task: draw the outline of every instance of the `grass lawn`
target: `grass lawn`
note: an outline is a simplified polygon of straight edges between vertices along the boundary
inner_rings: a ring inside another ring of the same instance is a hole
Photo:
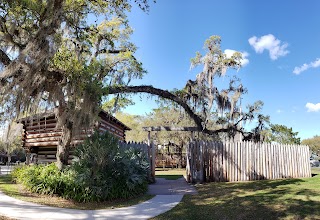
[[[19,184],[12,183],[10,174],[4,176],[0,176],[0,190],[4,193],[12,197],[25,201],[51,206],[65,208],[80,209],[85,210],[104,209],[117,208],[129,206],[137,204],[143,202],[152,198],[154,196],[148,195],[142,195],[137,198],[130,199],[124,200],[118,200],[98,203],[94,202],[86,203],[79,203],[68,200],[55,196],[41,195],[29,192],[23,189],[23,187]],[[0,220],[5,220],[10,219],[0,216]]]
[[[178,169],[164,168],[166,169],[160,168],[156,168],[155,174],[157,178],[164,178],[170,180],[174,180],[178,179],[182,177],[186,174],[186,170],[184,169]]]
[[[185,195],[181,203],[168,212],[154,218],[155,219],[209,219],[320,219],[320,169],[313,169],[314,177],[310,178],[274,180],[270,180],[236,183],[217,183],[199,184],[196,186],[199,193],[198,195]]]

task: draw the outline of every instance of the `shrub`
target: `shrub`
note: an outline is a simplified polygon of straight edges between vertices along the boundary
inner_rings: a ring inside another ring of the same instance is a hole
[[[123,148],[119,146],[119,140],[107,132],[103,134],[96,132],[82,144],[75,149],[75,161],[70,167],[78,174],[76,180],[86,188],[86,193],[81,197],[80,201],[100,201],[118,198],[128,198],[146,191],[147,189],[147,176],[149,166],[145,155],[137,150],[132,148]]]
[[[24,166],[17,168],[12,172],[12,176],[17,180],[17,182],[21,183],[28,189],[33,192],[39,193],[42,194],[56,194],[56,193],[60,187],[61,177],[61,173],[54,164],[49,164],[51,165]]]
[[[108,133],[100,134],[96,131],[91,137],[84,141],[84,143],[76,147],[75,152],[75,159],[72,165],[60,172],[54,163],[47,165],[21,166],[15,169],[12,173],[13,178],[31,191],[42,194],[57,194],[65,198],[81,202],[98,201],[103,201],[115,199],[132,197],[144,193],[147,189],[147,181],[149,166],[146,157],[144,153],[135,149],[119,147],[117,138]]]

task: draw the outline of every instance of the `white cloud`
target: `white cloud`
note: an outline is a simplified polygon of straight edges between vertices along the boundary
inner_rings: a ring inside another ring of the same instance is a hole
[[[320,103],[315,104],[311,103],[307,103],[306,106],[306,107],[308,110],[308,112],[316,112],[320,111]]]
[[[308,64],[306,64],[306,63],[299,67],[295,67],[293,71],[294,74],[298,75],[302,72],[306,71],[307,70],[310,68],[315,68],[320,67],[320,58],[317,58],[315,61],[311,62]]]
[[[227,58],[229,58],[236,52],[237,52],[241,53],[242,57],[241,64],[242,67],[247,66],[245,65],[249,64],[249,59],[247,57],[250,55],[245,51],[241,52],[230,49],[227,49],[223,52],[226,54]]]
[[[283,43],[273,35],[271,34],[267,34],[269,35],[265,35],[259,38],[255,36],[252,37],[248,40],[250,45],[255,49],[256,53],[263,53],[264,50],[268,50],[269,51],[269,55],[272,60],[275,60],[282,56],[284,56],[288,54],[289,52],[287,49],[288,45],[287,43]]]
[[[320,59],[318,58],[313,62],[311,62],[311,66],[314,68],[316,68],[320,66]]]

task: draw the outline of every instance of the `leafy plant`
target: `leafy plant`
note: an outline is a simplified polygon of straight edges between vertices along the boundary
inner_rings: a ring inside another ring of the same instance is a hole
[[[73,164],[61,172],[54,163],[47,165],[21,166],[15,169],[12,173],[15,180],[23,185],[32,192],[51,195],[56,194],[68,199],[72,199],[79,202],[104,201],[122,198],[129,198],[143,193],[147,190],[149,165],[147,161],[146,156],[143,152],[133,148],[120,147],[118,143],[118,139],[109,133],[101,134],[96,132],[75,149],[75,159]]]
[[[96,132],[90,137],[84,143],[76,148],[75,153],[76,158],[71,167],[77,174],[77,181],[86,187],[86,194],[80,199],[84,201],[99,201],[118,198],[127,198],[145,192],[147,188],[147,177],[149,165],[144,154],[144,153],[132,148],[124,148],[119,146],[117,138],[108,133],[100,134]]]

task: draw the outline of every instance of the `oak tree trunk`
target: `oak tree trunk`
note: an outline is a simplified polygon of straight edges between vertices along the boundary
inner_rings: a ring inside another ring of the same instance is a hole
[[[61,138],[59,141],[57,148],[57,152],[56,156],[57,160],[57,166],[59,170],[62,170],[64,166],[68,165],[69,154],[72,137],[73,124],[68,119],[66,123],[63,127],[62,130]]]

